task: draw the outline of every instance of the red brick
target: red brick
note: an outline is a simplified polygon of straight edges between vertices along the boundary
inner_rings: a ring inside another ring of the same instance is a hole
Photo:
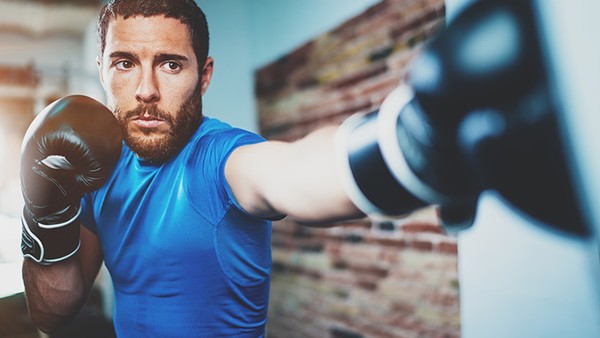
[[[405,239],[400,237],[388,235],[370,235],[365,238],[366,243],[379,245],[385,247],[391,247],[399,249],[407,247],[407,243]]]
[[[419,221],[412,221],[401,225],[400,229],[406,233],[431,233],[440,234],[444,233],[443,229],[437,224],[428,223]]]
[[[432,251],[434,245],[431,241],[419,239],[413,239],[413,240],[409,242],[408,246],[415,249],[422,251]]]
[[[379,266],[373,265],[360,265],[349,263],[349,267],[352,272],[364,275],[381,278],[386,277],[389,273],[388,269]]]
[[[356,282],[357,286],[363,289],[370,290],[368,291],[373,291],[377,289],[377,285],[376,281],[371,279],[365,278],[361,278]]]
[[[436,250],[440,252],[445,253],[456,255],[458,254],[458,244],[455,242],[446,241],[438,243]]]
[[[426,295],[425,299],[428,303],[445,307],[457,306],[458,300],[457,294],[453,293],[444,292],[435,290],[431,292]]]
[[[356,73],[347,75],[342,78],[331,84],[331,88],[335,89],[339,89],[345,87],[355,85],[358,83],[369,79],[385,73],[388,69],[387,63],[380,62],[360,71]]]

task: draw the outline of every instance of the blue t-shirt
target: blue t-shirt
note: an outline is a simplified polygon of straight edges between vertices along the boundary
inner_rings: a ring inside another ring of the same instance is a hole
[[[123,147],[121,157],[112,176],[101,189],[85,196],[82,202],[81,222],[98,236],[103,252],[105,263],[111,275],[115,290],[114,325],[119,338],[133,337],[264,337],[267,315],[271,258],[271,222],[247,215],[236,202],[225,179],[224,165],[231,152],[239,146],[264,141],[260,136],[230,126],[217,120],[205,117],[201,125],[185,148],[176,156],[161,165],[154,165],[137,157],[127,146]]]

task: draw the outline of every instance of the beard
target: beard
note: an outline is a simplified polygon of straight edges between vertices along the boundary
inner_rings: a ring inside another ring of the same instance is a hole
[[[158,108],[156,104],[146,104],[142,103],[132,110],[124,112],[117,107],[115,110],[115,115],[120,125],[124,140],[131,150],[140,157],[153,163],[162,163],[181,150],[187,143],[202,122],[202,96],[200,90],[195,90],[193,94],[183,103],[175,115],[166,112]],[[160,133],[151,129],[142,129],[138,131],[133,131],[129,123],[130,120],[143,115],[144,113],[153,117],[161,119],[168,124],[168,131]]]

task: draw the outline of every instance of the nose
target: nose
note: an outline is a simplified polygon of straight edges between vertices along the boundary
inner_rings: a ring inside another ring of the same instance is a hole
[[[160,98],[160,94],[158,86],[156,82],[156,78],[152,71],[146,71],[141,74],[141,78],[136,91],[135,96],[137,101],[141,103],[152,103],[158,101]]]

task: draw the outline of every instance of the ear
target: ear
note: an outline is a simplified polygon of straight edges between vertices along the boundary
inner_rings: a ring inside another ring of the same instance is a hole
[[[200,81],[201,81],[201,93],[203,96],[206,92],[210,84],[213,73],[214,65],[214,61],[211,57],[207,57],[207,59],[203,67],[203,68]]]
[[[98,70],[99,78],[102,86],[105,90],[103,75],[102,68],[102,62],[98,56],[97,55],[96,60]]]

